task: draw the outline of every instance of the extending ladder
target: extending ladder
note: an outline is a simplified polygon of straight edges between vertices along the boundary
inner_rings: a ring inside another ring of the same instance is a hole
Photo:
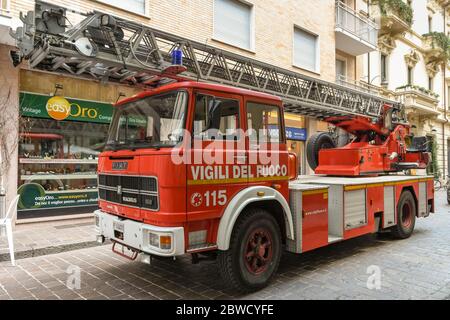
[[[276,95],[282,99],[287,112],[311,116],[321,119],[332,116],[345,115],[360,115],[376,119],[380,117],[384,105],[389,105],[393,108],[397,121],[404,122],[405,118],[403,104],[355,89],[324,81],[249,58],[184,38],[124,19],[99,12],[81,13],[37,0],[35,10],[20,16],[24,26],[10,33],[16,39],[19,50],[12,56],[17,63],[24,59],[28,61],[31,68],[94,78],[98,80],[146,86],[157,86],[178,79],[190,79],[206,82],[224,84]],[[172,58],[175,50],[183,52],[183,66],[172,65]],[[74,21],[73,27],[65,24],[70,20]]]

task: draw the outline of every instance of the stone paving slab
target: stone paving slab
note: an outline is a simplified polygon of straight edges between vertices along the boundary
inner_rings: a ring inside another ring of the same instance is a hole
[[[191,264],[190,257],[186,255],[176,260],[157,260],[150,266],[137,262],[133,262],[112,253],[110,245],[101,246],[18,260],[18,267],[13,267],[7,262],[0,262],[0,299],[194,299],[409,299],[450,299],[450,209],[443,192],[438,192],[436,203],[438,212],[425,219],[417,219],[415,232],[411,238],[397,241],[388,235],[368,235],[336,244],[300,255],[285,253],[273,282],[269,287],[249,295],[240,295],[223,282],[219,275],[215,261],[203,261],[196,265]],[[372,266],[378,267],[381,272],[380,289],[368,289],[367,284],[370,274],[367,269]],[[72,289],[74,271],[79,270],[80,287]]]
[[[17,224],[13,232],[14,236],[15,258],[17,259],[61,252],[88,247],[97,246],[93,218],[77,219],[27,224]],[[6,237],[0,237],[0,261],[10,261],[9,252]]]

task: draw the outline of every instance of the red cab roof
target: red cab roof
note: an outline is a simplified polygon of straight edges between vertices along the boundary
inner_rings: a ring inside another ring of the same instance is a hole
[[[225,93],[235,94],[248,96],[261,99],[271,100],[277,102],[281,102],[281,98],[273,95],[258,92],[224,85],[204,83],[200,82],[192,81],[182,81],[162,86],[155,89],[143,91],[143,92],[122,100],[117,103],[116,106],[128,103],[132,101],[138,100],[148,96],[183,88],[193,88],[217,91]]]

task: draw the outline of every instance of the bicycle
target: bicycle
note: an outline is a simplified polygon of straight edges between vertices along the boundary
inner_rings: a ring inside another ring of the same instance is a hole
[[[443,188],[445,190],[447,190],[449,187],[450,179],[447,179],[447,181],[445,181],[439,177],[436,177],[434,180],[434,190],[437,191],[438,191]]]
[[[442,187],[442,182],[440,178],[435,178],[434,181],[434,189],[435,191],[439,191]]]

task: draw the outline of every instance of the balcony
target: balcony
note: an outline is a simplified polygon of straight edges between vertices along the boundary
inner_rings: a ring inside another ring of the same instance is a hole
[[[351,55],[356,56],[377,50],[378,25],[375,22],[360,14],[343,3],[339,1],[336,1],[336,24],[335,28],[336,40],[336,49],[340,50]]]
[[[380,35],[389,34],[392,36],[403,33],[411,28],[413,21],[413,9],[408,5],[401,0],[374,0],[371,9],[372,15],[378,23],[379,20],[380,28]]]
[[[433,92],[429,90],[419,86],[413,85],[404,85],[406,86],[399,87],[395,90],[395,94],[399,101],[403,103],[407,109],[410,109],[410,111],[414,111],[415,114],[421,116],[433,117],[437,117],[440,113],[438,110],[439,96]]]
[[[423,52],[427,63],[435,62],[439,63],[440,62],[445,62],[449,59],[450,55],[450,41],[448,37],[444,33],[436,32],[425,34],[423,36]]]

